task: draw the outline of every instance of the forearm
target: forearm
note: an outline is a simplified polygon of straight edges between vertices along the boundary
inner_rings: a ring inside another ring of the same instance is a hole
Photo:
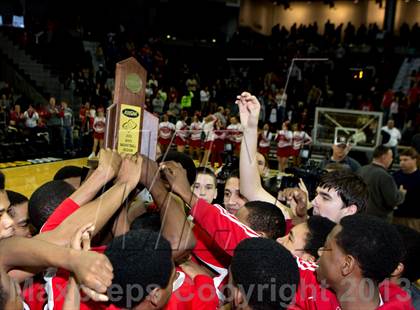
[[[111,180],[112,176],[112,172],[106,171],[100,167],[96,168],[92,173],[86,180],[70,197],[72,200],[80,206],[83,206],[92,200],[96,195],[100,189],[104,186]]]
[[[119,208],[134,188],[126,183],[116,183],[115,185],[94,201],[90,202],[73,213],[62,222],[58,228],[60,232],[60,236],[68,242],[80,226],[92,223],[95,225],[94,235],[98,233]]]
[[[191,230],[192,228],[186,217],[184,210],[184,203],[178,199],[173,194],[169,193],[160,181],[157,181],[153,187],[151,193],[157,206],[160,211],[160,215],[162,228],[162,234],[170,243],[172,247],[172,255],[175,260],[184,256],[186,252],[194,248],[196,241]]]
[[[14,267],[53,267],[66,269],[72,271],[75,260],[80,259],[80,255],[78,255],[77,251],[67,248],[54,245],[47,242],[31,238],[14,237],[5,239],[0,242],[0,263],[7,272]]]
[[[256,161],[257,143],[258,141],[257,128],[244,128],[243,135],[240,152],[240,180],[249,180],[246,182],[240,182],[240,193],[244,196],[249,200],[259,200],[255,198],[258,197],[258,193],[262,188],[260,178]],[[253,182],[249,182],[250,179]]]

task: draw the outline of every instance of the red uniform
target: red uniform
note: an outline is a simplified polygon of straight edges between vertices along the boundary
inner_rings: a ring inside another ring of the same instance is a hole
[[[242,133],[242,128],[241,124],[237,123],[239,124],[230,124],[227,128],[227,129],[229,132],[229,139],[231,142],[233,146],[233,150],[234,150],[237,152],[239,152],[243,134]]]
[[[293,139],[292,156],[296,156],[295,157],[299,156],[300,151],[304,145],[308,145],[312,143],[312,139],[306,132],[302,131],[294,131],[293,134]]]
[[[279,130],[276,137],[277,147],[277,156],[280,157],[287,157],[291,156],[292,151],[292,143],[293,135],[291,131],[287,130]]]
[[[271,132],[267,131],[263,131],[259,136],[258,150],[261,154],[265,156],[269,153],[271,141],[273,137],[273,135]]]
[[[104,138],[104,134],[106,125],[106,121],[105,117],[97,117],[99,116],[95,117],[93,125],[94,133],[94,138],[98,140],[103,140]]]

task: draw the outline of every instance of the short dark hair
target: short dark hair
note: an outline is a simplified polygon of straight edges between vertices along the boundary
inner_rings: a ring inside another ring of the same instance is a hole
[[[252,201],[245,203],[244,208],[245,206],[249,213],[247,219],[249,223],[251,228],[256,231],[261,231],[266,233],[267,237],[271,239],[276,239],[280,237],[284,236],[286,228],[285,218],[281,210],[275,205],[271,203],[260,201]]]
[[[157,160],[158,163],[166,161],[174,161],[180,163],[182,166],[186,171],[188,180],[191,186],[194,182],[196,178],[197,170],[195,166],[194,161],[187,155],[186,154],[175,151],[170,151],[166,154],[167,155],[163,154]]]
[[[174,266],[172,260],[172,254],[171,247],[168,241],[157,233],[149,230],[132,230],[127,233],[114,239],[108,246],[104,254],[108,257],[113,267],[114,276],[111,287],[108,290],[108,295],[112,303],[118,307],[123,308],[131,308],[136,306],[146,297],[147,293],[142,296],[130,296],[131,290],[127,290],[132,287],[140,286],[144,292],[153,285],[157,287],[164,288],[168,285]],[[112,286],[122,288],[122,298],[112,299]]]
[[[416,150],[414,148],[410,147],[410,148],[405,149],[402,151],[401,151],[399,155],[401,156],[405,156],[409,157],[413,159],[417,159],[418,158],[418,154]]]
[[[29,200],[29,214],[31,221],[35,228],[39,231],[44,224],[58,206],[67,198],[72,195],[75,190],[73,186],[64,181],[60,180],[54,180],[46,183],[37,189],[31,196]]]
[[[64,180],[68,178],[77,177],[82,177],[83,172],[82,174],[83,169],[81,167],[73,166],[65,166],[58,170],[54,176],[53,180]]]
[[[377,283],[382,282],[385,278],[389,277],[396,268],[401,258],[401,254],[404,251],[403,242],[396,228],[382,219],[372,216],[359,214],[344,217],[340,222],[341,230],[336,237],[336,243],[344,252],[354,257],[360,267],[363,277],[371,279]]]
[[[332,171],[323,175],[320,180],[319,187],[327,189],[333,189],[337,191],[337,193],[343,202],[344,204],[344,208],[352,205],[356,205],[357,209],[357,213],[363,212],[366,208],[368,199],[368,188],[366,184],[360,176],[351,171],[346,169],[347,170],[340,170]]]
[[[402,274],[402,278],[407,278],[411,282],[416,282],[420,277],[420,265],[418,262],[420,255],[420,233],[417,231],[406,226],[400,225],[394,225],[403,240],[403,244],[405,249],[404,253],[402,253],[401,262],[404,266],[404,270]]]
[[[160,231],[161,225],[160,214],[156,212],[147,212],[134,219],[134,220],[131,224],[130,229],[133,230],[149,230],[153,231],[158,232]]]
[[[226,180],[226,182],[231,178],[238,178],[238,179],[240,178],[240,174],[239,169],[235,169],[231,171]]]
[[[293,299],[299,282],[299,272],[296,260],[288,250],[274,240],[263,238],[249,238],[240,242],[234,251],[234,255],[230,266],[233,282],[244,294],[248,298],[247,302],[250,307],[255,310],[263,309],[267,310],[276,309],[286,309],[289,304]],[[275,296],[271,292],[278,292]]]
[[[316,259],[319,258],[318,252],[319,248],[323,247],[328,235],[334,227],[337,224],[325,217],[319,216],[312,216],[307,220],[306,224],[308,228],[309,232],[306,239],[306,243],[304,249],[304,251],[315,257]]]
[[[25,196],[17,192],[9,190],[6,190],[7,195],[10,202],[10,206],[13,206],[18,205],[23,203],[28,202],[28,198]]]
[[[213,170],[207,167],[201,167],[201,166],[197,168],[197,175],[200,174],[207,175],[211,176],[214,182],[215,186],[217,186],[217,179],[215,174]]]
[[[377,159],[386,154],[391,150],[390,148],[383,145],[379,145],[374,149],[372,157],[375,159]]]

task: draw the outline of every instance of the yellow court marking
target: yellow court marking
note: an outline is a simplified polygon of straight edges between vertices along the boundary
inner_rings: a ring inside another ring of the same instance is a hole
[[[5,185],[6,189],[18,192],[29,198],[36,189],[47,182],[52,180],[56,172],[63,167],[71,165],[81,167],[87,165],[87,158],[77,158],[79,159],[64,160],[50,163],[36,164],[13,168],[1,169],[6,179],[6,183]]]

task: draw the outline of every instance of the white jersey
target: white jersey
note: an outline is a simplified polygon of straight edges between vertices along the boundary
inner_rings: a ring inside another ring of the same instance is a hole
[[[159,124],[159,137],[163,139],[170,139],[172,135],[172,134],[175,130],[175,126],[173,123],[169,122],[162,122],[160,123]]]
[[[191,140],[201,140],[201,135],[203,127],[201,123],[199,122],[192,122],[190,126]]]
[[[182,139],[182,140],[186,140],[188,136],[188,126],[185,121],[181,120],[178,120],[176,124],[176,136]]]
[[[259,147],[269,147],[273,138],[273,133],[272,133],[268,131],[263,131],[260,135]]]
[[[227,128],[227,129],[229,132],[229,138],[232,142],[236,143],[240,143],[242,139],[243,134],[242,133],[242,128],[241,124],[237,123],[238,124],[230,124]]]
[[[292,131],[286,130],[279,130],[277,133],[276,137],[277,145],[278,148],[283,148],[287,147],[292,146],[293,140],[293,135]]]

